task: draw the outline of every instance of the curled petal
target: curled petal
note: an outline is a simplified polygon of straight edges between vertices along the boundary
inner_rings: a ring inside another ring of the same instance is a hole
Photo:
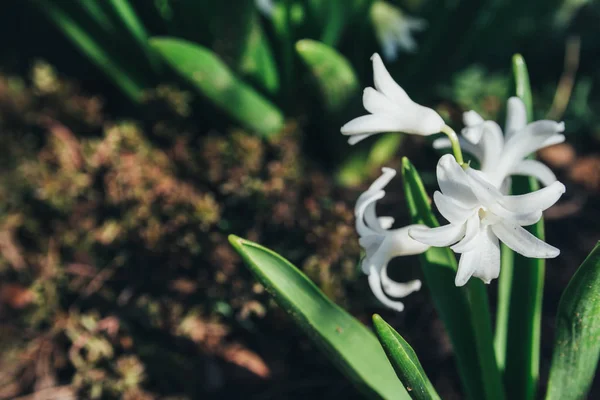
[[[394,301],[388,298],[383,291],[381,284],[380,271],[373,266],[369,270],[369,275],[368,277],[369,285],[376,298],[383,304],[390,308],[400,312],[404,311],[404,304],[398,301]]]
[[[463,253],[460,258],[457,273],[455,279],[455,285],[458,287],[465,285],[474,273],[480,264],[481,254],[481,250],[477,248],[476,249]]]
[[[379,192],[369,193],[368,197],[360,200],[362,200],[359,205],[358,201],[355,210],[355,221],[356,229],[358,233],[361,237],[378,233],[378,231],[372,228],[373,224],[372,223],[377,221],[372,220],[366,221],[365,215],[367,209],[370,205],[384,197],[385,193],[384,191],[377,191]]]
[[[500,265],[501,259],[499,241],[492,231],[490,227],[485,227],[479,240],[478,246],[481,256],[479,269],[478,267],[472,275],[479,278],[485,283],[488,284],[494,279],[498,278],[500,271]]]
[[[506,136],[505,141],[509,140],[516,132],[524,128],[527,124],[527,120],[526,109],[524,104],[522,100],[518,97],[514,97],[509,98],[507,106],[506,124],[505,125]]]
[[[554,145],[559,144],[565,141],[566,137],[562,134],[556,134],[551,136],[551,137],[544,141],[540,149]]]
[[[542,185],[546,186],[550,185],[557,180],[555,174],[551,171],[549,167],[539,161],[526,159],[515,165],[509,172],[509,174],[514,175],[520,175],[531,176],[535,178],[540,181]]]
[[[514,251],[524,256],[532,258],[552,258],[556,257],[561,253],[558,249],[550,245],[539,239],[517,224],[506,221],[502,221],[491,226],[493,233],[503,242]]]
[[[565,191],[565,187],[561,182],[557,181],[542,189],[522,195],[504,196],[501,203],[508,209],[513,210],[517,210],[524,213],[533,212],[537,210],[545,210],[555,204]]]
[[[457,253],[462,253],[470,251],[477,246],[478,242],[478,237],[480,233],[480,219],[478,215],[472,215],[466,222],[465,236],[458,243],[451,247],[452,250]]]
[[[436,191],[433,196],[434,202],[436,206],[442,215],[447,220],[452,224],[457,225],[462,224],[472,215],[477,211],[473,208],[466,208],[458,204],[449,197],[445,195],[438,191]]]
[[[446,247],[459,241],[465,234],[465,225],[449,225],[451,224],[439,227],[431,228],[423,226],[410,228],[408,231],[409,236],[417,241],[431,246],[440,247]]]
[[[348,144],[353,145],[367,138],[376,134],[377,133],[367,133],[365,134],[355,134],[351,135],[348,139]]]
[[[438,183],[443,194],[448,196],[468,208],[477,206],[479,202],[470,188],[469,180],[462,167],[460,167],[452,155],[446,154],[439,159],[436,171]]]
[[[420,290],[422,286],[421,280],[415,280],[404,283],[397,282],[392,280],[387,274],[387,266],[382,269],[380,277],[382,286],[385,293],[389,296],[393,297],[402,298],[407,296],[412,293]]]

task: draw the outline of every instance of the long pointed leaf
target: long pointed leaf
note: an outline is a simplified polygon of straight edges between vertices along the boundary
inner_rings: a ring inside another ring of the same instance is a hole
[[[300,271],[288,261],[274,252],[255,243],[230,235],[229,242],[241,256],[258,281],[262,283],[277,303],[281,307],[291,316],[299,328],[305,332],[319,349],[323,351],[340,370],[369,398],[379,399],[409,399],[410,397],[396,376],[392,367],[374,334],[365,326],[330,300]]]
[[[600,355],[600,245],[598,243],[579,268],[569,283],[560,300],[557,317],[557,329],[546,400],[571,400],[584,399],[594,379]]]
[[[504,370],[504,380],[508,397],[529,400],[535,399],[539,376],[541,325],[541,313],[545,267],[545,260],[541,259],[526,258],[507,249],[503,249],[502,255],[505,259],[502,265],[501,274],[506,275],[500,279],[495,345],[500,369]],[[513,58],[513,71],[516,87],[516,93],[525,103],[529,122],[532,118],[532,99],[527,68],[523,57],[517,54]],[[512,194],[528,193],[539,189],[539,183],[534,178],[513,177]],[[533,235],[544,240],[544,224],[542,218],[539,222],[527,228]]]
[[[423,369],[419,360],[416,354],[410,345],[388,324],[379,315],[374,314],[373,320],[375,331],[383,348],[399,378],[407,389],[408,393],[413,400],[435,400],[440,398]]]

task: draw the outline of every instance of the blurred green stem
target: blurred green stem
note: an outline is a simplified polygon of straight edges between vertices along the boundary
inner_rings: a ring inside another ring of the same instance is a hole
[[[452,128],[446,125],[442,128],[441,132],[447,135],[451,143],[453,153],[458,164],[464,167],[465,165],[458,137],[456,133]]]
[[[283,101],[286,107],[290,107],[292,101],[294,66],[294,52],[293,29],[291,10],[292,8],[292,0],[283,0],[283,8],[285,27],[283,30],[282,47],[283,87],[282,94],[284,97]]]

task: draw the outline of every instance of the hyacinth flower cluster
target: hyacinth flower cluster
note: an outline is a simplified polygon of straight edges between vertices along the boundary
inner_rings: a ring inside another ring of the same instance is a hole
[[[394,220],[390,217],[378,217],[374,206],[385,194],[384,188],[395,175],[394,169],[384,168],[383,173],[358,200],[355,207],[356,227],[365,256],[361,262],[362,271],[369,276],[369,284],[376,297],[385,305],[399,311],[403,310],[403,304],[389,297],[401,298],[421,288],[420,281],[401,283],[392,281],[387,274],[388,263],[395,257],[422,253],[431,247],[449,247],[460,256],[455,282],[456,286],[464,286],[473,276],[488,284],[500,274],[500,242],[521,255],[532,258],[555,258],[561,251],[536,237],[523,228],[539,221],[544,211],[557,201],[566,190],[549,168],[539,161],[528,159],[528,155],[542,148],[564,141],[564,123],[544,120],[527,123],[525,105],[518,97],[509,98],[504,134],[497,122],[485,120],[474,111],[465,112],[463,120],[465,125],[459,138],[435,110],[415,103],[390,75],[379,55],[372,56],[374,81],[374,88],[369,87],[364,90],[363,105],[369,114],[356,118],[341,127],[341,132],[349,137],[348,142],[353,145],[373,135],[384,132],[398,132],[426,136],[444,132],[448,137],[434,141],[433,146],[438,149],[451,148],[453,153],[442,156],[438,161],[436,173],[439,190],[433,194],[433,202],[448,224],[433,229],[424,225],[412,225],[392,230]],[[511,175],[524,175],[536,178],[544,187],[539,190],[521,195],[509,195]],[[462,150],[471,154],[478,162],[480,169],[476,169],[463,161]]]

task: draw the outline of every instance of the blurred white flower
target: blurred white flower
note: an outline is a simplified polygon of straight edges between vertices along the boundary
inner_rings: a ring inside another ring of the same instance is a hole
[[[425,227],[421,225],[412,225],[398,229],[390,229],[394,222],[393,217],[377,217],[375,208],[377,200],[381,199],[385,194],[384,188],[396,174],[396,171],[390,168],[382,168],[383,173],[358,199],[355,207],[356,229],[360,237],[359,243],[366,253],[361,263],[362,271],[369,276],[369,284],[376,297],[385,305],[398,311],[402,311],[404,307],[403,303],[392,300],[387,296],[402,298],[421,288],[421,281],[415,280],[405,283],[396,282],[390,279],[387,274],[387,266],[390,260],[399,256],[419,254],[427,250],[430,246],[418,242],[409,237],[408,229],[412,227]]]
[[[372,57],[375,89],[370,87],[365,89],[363,95],[363,104],[366,110],[371,113],[354,119],[342,126],[340,131],[345,135],[351,135],[347,143],[354,144],[374,134],[384,132],[402,132],[420,135],[428,135],[439,133],[445,125],[443,119],[433,110],[413,102],[406,93],[393,79],[385,67],[379,55],[375,53]]]
[[[393,61],[397,59],[399,50],[400,49],[406,52],[415,52],[417,45],[413,37],[413,33],[424,30],[428,24],[425,20],[408,16],[398,8],[384,1],[375,1],[370,8],[370,17],[376,33],[377,38],[380,43],[384,57],[388,61]]]
[[[480,278],[486,283],[498,277],[500,269],[500,254],[499,239],[516,252],[530,258],[555,258],[561,251],[537,238],[522,227],[535,223],[542,217],[542,211],[553,205],[565,191],[564,185],[557,181],[540,190],[523,195],[509,196],[502,194],[483,172],[468,167],[464,169],[457,163],[452,155],[446,154],[439,160],[436,173],[441,192],[436,190],[433,198],[436,206],[444,218],[450,223],[437,228],[415,227],[409,229],[409,235],[414,239],[431,246],[442,247],[450,246],[453,251],[461,254],[458,270],[455,280],[456,286],[462,286],[473,276]]]
[[[536,121],[529,124],[526,123],[526,112],[524,103],[517,97],[512,97],[508,100],[505,136],[496,122],[492,121],[486,121],[474,111],[470,111],[463,114],[463,121],[466,127],[462,131],[460,142],[462,148],[473,155],[480,162],[481,170],[492,184],[506,193],[510,182],[507,178],[512,175],[524,175],[536,177],[545,187],[556,181],[554,173],[544,164],[536,160],[526,159],[528,155],[544,147],[563,142],[565,138],[561,133],[564,129],[564,123],[547,120]],[[435,148],[450,148],[450,141],[446,138],[437,139],[433,144]]]
[[[272,0],[255,0],[255,5],[262,14],[269,18],[272,16],[274,9],[274,1]]]

